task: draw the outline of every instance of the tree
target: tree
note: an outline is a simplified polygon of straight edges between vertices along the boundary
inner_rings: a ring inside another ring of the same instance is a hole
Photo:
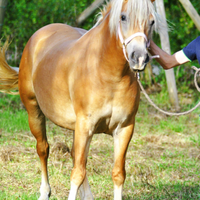
[[[1,32],[4,20],[5,11],[7,4],[7,0],[0,0],[0,34]]]
[[[195,9],[189,0],[179,0],[185,9],[188,14],[191,18],[195,25],[198,29],[200,32],[200,17]]]
[[[177,111],[179,108],[178,98],[175,79],[174,72],[174,70],[172,69],[166,71],[166,75],[168,90],[170,103],[174,106]],[[165,32],[163,31],[158,34],[160,34],[162,49],[166,52],[170,54],[171,54],[170,46],[169,37],[167,30]],[[166,19],[165,12],[164,4],[163,0],[157,0],[156,3],[157,11],[160,16],[162,16],[163,21],[166,23]]]
[[[68,0],[50,0],[52,1],[46,0],[19,0],[17,1],[11,0],[8,1],[7,10],[5,16],[4,23],[2,31],[3,41],[9,36],[11,41],[12,41],[9,48],[11,56],[10,57],[13,62],[9,61],[12,65],[18,66],[21,54],[26,44],[33,33],[42,27],[48,24],[55,23],[66,23],[73,26],[76,26],[76,20],[79,14],[90,4],[92,0],[76,0],[72,1]],[[83,24],[86,28],[90,28],[92,26],[93,18],[90,24],[87,21],[87,25]],[[18,55],[17,63],[15,60],[16,56],[14,55]]]
[[[94,13],[95,10],[101,6],[104,2],[104,0],[95,0],[90,6],[85,9],[77,19],[77,21],[78,25],[82,24],[92,13]]]

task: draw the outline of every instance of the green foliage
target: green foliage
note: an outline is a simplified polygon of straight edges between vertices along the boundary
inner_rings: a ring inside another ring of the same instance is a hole
[[[85,8],[86,8],[95,0],[76,0],[72,1],[68,0],[36,0],[29,1],[21,0],[17,1],[9,0],[8,4],[6,9],[2,36],[9,36],[14,40],[11,47],[13,52],[16,45],[18,49],[21,52],[30,37],[35,31],[44,26],[51,23],[66,23],[73,26],[77,26],[76,21],[77,18]],[[169,24],[172,28],[172,31],[169,33],[172,53],[182,48],[189,43],[191,39],[195,39],[199,34],[199,32],[179,1],[175,0],[164,0],[165,4],[166,14]],[[88,29],[94,24],[95,18],[95,14],[100,11],[97,9],[94,15],[87,19],[85,23],[81,27]],[[199,14],[200,12],[200,4],[198,0],[191,0],[191,2]],[[158,35],[154,40],[159,40]]]
[[[166,17],[168,21],[168,23],[172,30],[169,33],[171,49],[172,53],[173,53],[181,49],[194,39],[199,36],[200,33],[191,19],[185,10],[180,2],[181,1],[173,0],[164,0],[165,6]],[[190,1],[199,14],[200,14],[200,4],[199,0],[190,0]]]
[[[85,8],[91,4],[92,0],[81,0],[83,1],[76,0],[72,1],[68,0],[34,0],[30,1],[22,0],[17,1],[8,1],[8,4],[6,10],[3,29],[2,31],[2,35],[4,39],[8,36],[13,40],[9,48],[13,52],[18,51],[18,54],[22,55],[21,54],[28,40],[35,31],[48,24],[55,23],[65,23],[69,25],[76,26],[76,20],[78,16]],[[87,19],[87,27],[84,23],[84,28],[88,28],[92,27],[93,23],[93,19]],[[19,65],[20,56],[19,57],[17,63],[13,63],[17,66]]]

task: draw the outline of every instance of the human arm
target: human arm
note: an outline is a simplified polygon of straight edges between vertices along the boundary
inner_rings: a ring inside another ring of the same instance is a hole
[[[151,40],[150,43],[150,48],[148,49],[152,56],[153,55],[159,55],[159,58],[156,58],[157,61],[165,70],[170,69],[176,66],[189,62],[190,60],[187,58],[182,50],[175,53],[176,54],[170,55],[161,49]]]

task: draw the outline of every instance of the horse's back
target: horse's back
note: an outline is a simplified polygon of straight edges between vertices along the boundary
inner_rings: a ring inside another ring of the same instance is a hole
[[[57,48],[61,49],[61,45],[65,42],[65,50],[67,45],[70,46],[70,42],[71,43],[79,38],[83,35],[85,30],[76,28],[63,24],[52,24],[44,27],[38,30],[30,39],[28,43],[25,48],[25,51],[28,51],[29,54],[33,55],[32,59],[32,63],[33,67],[37,67],[38,63],[50,52],[56,52]]]

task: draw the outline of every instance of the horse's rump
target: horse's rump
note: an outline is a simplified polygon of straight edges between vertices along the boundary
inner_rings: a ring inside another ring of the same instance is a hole
[[[22,94],[25,89],[27,94],[31,93],[26,90],[32,90],[31,95],[34,93],[36,99],[41,109],[45,115],[55,123],[61,126],[73,129],[74,125],[75,117],[73,108],[70,106],[71,102],[68,88],[67,87],[69,80],[70,69],[73,64],[69,64],[74,60],[68,59],[66,57],[71,57],[69,49],[76,40],[80,38],[85,31],[82,29],[76,28],[63,24],[52,24],[44,27],[37,31],[30,39],[26,46],[22,56],[20,67],[20,76],[25,73],[29,78],[28,82],[24,77],[19,80],[20,90]],[[28,83],[33,85],[32,87],[28,86],[27,87]]]

